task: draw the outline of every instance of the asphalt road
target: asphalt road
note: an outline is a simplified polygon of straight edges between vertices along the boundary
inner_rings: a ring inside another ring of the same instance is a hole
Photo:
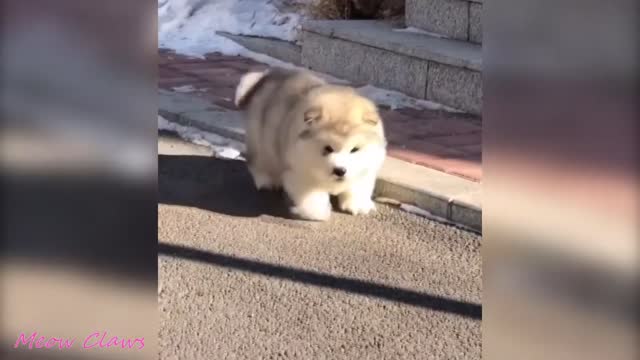
[[[159,139],[159,200],[158,207],[160,342],[161,359],[450,359],[477,359],[481,357],[481,261],[480,236],[380,204],[375,215],[358,217],[337,213],[326,224],[288,219],[285,203],[279,193],[256,193],[242,161],[213,158],[209,150],[163,135]]]

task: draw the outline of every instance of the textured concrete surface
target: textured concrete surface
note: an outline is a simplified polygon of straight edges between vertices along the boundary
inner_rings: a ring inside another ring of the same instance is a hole
[[[405,13],[407,25],[460,40],[468,40],[469,12],[469,2],[460,0],[406,0],[406,9]]]
[[[346,79],[357,84],[369,84],[402,92],[413,97],[424,98],[426,91],[425,87],[427,82],[427,61],[406,56],[356,43],[335,38],[331,38],[309,32],[303,32],[303,44],[302,61],[304,66],[313,70],[323,72]]]
[[[482,73],[477,72],[440,64],[430,63],[428,72],[427,99],[438,102],[476,114],[482,113],[482,100],[483,86]]]
[[[482,10],[483,6],[481,3],[471,2],[469,10],[469,41],[476,43],[482,43],[483,34],[482,17]]]
[[[482,48],[476,44],[440,38],[418,33],[395,31],[390,24],[380,21],[358,20],[339,20],[337,21],[306,21],[303,25],[303,30],[328,37],[340,39],[420,59],[481,71],[482,67]]]
[[[327,224],[288,220],[280,195],[254,192],[248,173],[241,162],[215,159],[193,146],[162,136],[159,141],[159,199],[158,210],[160,341],[160,359],[479,359],[481,350],[481,279],[480,238],[476,235],[382,205],[374,216],[356,217],[336,213]]]

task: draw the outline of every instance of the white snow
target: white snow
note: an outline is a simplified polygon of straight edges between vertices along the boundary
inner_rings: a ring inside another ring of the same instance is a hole
[[[253,58],[259,61],[269,62],[270,57],[261,56],[244,48],[238,44],[222,36],[216,35],[216,31],[223,31],[234,34],[243,35],[257,35],[291,41],[297,40],[301,19],[301,15],[291,12],[282,12],[274,5],[272,0],[158,0],[158,37],[159,47],[172,49],[181,54],[199,57],[212,52],[219,52],[230,55],[241,55]]]
[[[219,135],[194,128],[173,123],[169,121],[161,116],[158,116],[158,130],[165,130],[173,132],[177,134],[184,140],[195,144],[208,147],[212,149],[216,157],[231,159],[243,159],[242,155],[241,155],[245,148],[243,144],[234,140],[223,137]]]

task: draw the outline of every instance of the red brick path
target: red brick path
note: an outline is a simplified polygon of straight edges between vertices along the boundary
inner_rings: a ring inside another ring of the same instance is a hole
[[[389,144],[389,152],[390,156],[476,181],[481,181],[482,176],[481,127],[479,118],[468,115],[429,110],[401,109],[393,110],[382,108],[381,111]],[[176,87],[190,85],[199,90],[190,94],[208,99],[215,104],[230,109],[236,109],[233,103],[233,94],[241,76],[250,69],[263,69],[268,66],[246,58],[213,54],[207,55],[205,59],[196,59],[183,56],[164,50],[159,51],[158,86],[169,91]]]

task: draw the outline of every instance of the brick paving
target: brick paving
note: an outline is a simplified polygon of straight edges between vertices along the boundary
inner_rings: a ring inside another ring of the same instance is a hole
[[[389,144],[389,155],[397,158],[475,181],[482,181],[481,123],[480,118],[471,115],[430,110],[402,109],[391,110],[382,106],[381,111]],[[169,91],[182,86],[191,86],[197,90],[190,94],[207,99],[218,106],[233,110],[237,110],[233,102],[235,88],[241,76],[249,70],[264,69],[268,66],[246,58],[216,54],[209,54],[203,59],[197,59],[184,56],[165,50],[159,50],[158,86]]]

